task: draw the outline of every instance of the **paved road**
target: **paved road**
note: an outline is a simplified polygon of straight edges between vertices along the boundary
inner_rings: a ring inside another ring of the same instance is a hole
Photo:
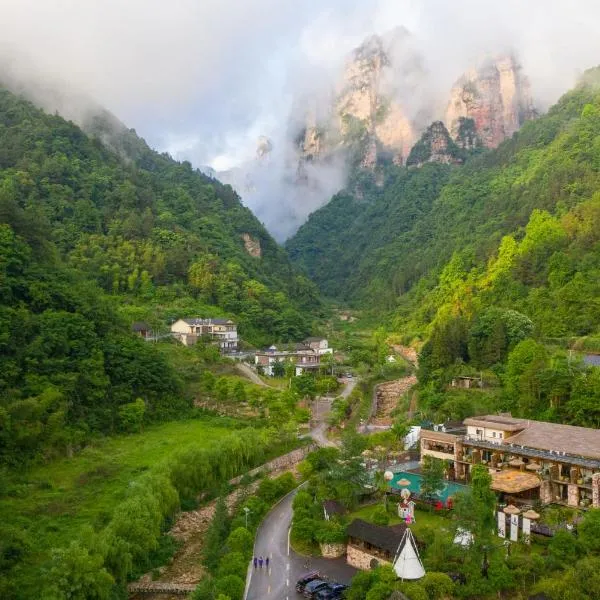
[[[313,419],[316,424],[310,431],[310,435],[317,444],[322,447],[335,447],[338,445],[326,437],[327,427],[326,418],[330,411],[332,402],[332,398],[320,397],[313,402]],[[351,393],[357,383],[357,379],[350,379],[345,381],[345,386],[339,395],[346,399]]]
[[[308,570],[318,570],[329,578],[342,583],[348,583],[356,571],[346,563],[344,558],[332,560],[320,558],[307,559],[297,554],[290,548],[288,535],[292,514],[292,502],[297,490],[284,498],[266,517],[258,530],[255,545],[256,556],[270,557],[269,570],[252,568],[246,598],[250,600],[296,600],[303,597],[295,592],[295,584],[298,578]]]

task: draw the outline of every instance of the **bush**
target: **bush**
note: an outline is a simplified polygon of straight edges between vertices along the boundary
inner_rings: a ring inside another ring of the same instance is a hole
[[[236,575],[227,575],[227,576],[217,579],[215,583],[215,589],[217,594],[222,594],[231,598],[231,600],[240,600],[242,599],[245,587],[245,581],[240,577]]]
[[[241,552],[230,552],[222,557],[219,564],[218,573],[218,577],[221,579],[227,576],[232,575],[238,576],[241,574],[245,574],[248,564],[248,560]]]
[[[425,576],[418,584],[426,590],[429,600],[440,600],[450,595],[454,586],[450,577],[444,573],[436,572],[428,572]]]
[[[231,553],[239,553],[245,557],[250,557],[252,553],[254,543],[254,539],[251,533],[245,528],[239,527],[232,531],[226,541],[226,546]]]
[[[379,506],[373,511],[372,518],[373,522],[377,525],[384,526],[389,525],[390,517],[386,510],[383,506]]]
[[[347,535],[346,537],[345,527],[341,524],[334,521],[324,521],[318,523],[317,527],[315,522],[314,536],[317,542],[322,543],[341,543],[345,542]]]

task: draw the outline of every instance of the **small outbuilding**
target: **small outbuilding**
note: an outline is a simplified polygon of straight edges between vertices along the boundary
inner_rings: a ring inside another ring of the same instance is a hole
[[[335,500],[325,500],[322,504],[323,506],[324,518],[328,521],[335,516],[341,516],[347,513],[346,508],[342,504]]]

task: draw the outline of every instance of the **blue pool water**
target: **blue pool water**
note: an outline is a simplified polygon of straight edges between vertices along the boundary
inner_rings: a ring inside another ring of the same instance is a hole
[[[409,486],[405,486],[414,494],[419,494],[420,492],[421,475],[408,472],[401,471],[394,474],[394,477],[390,483],[391,488],[402,489],[397,483],[400,479],[406,479],[411,482]],[[454,496],[458,492],[465,491],[466,486],[452,482],[444,482],[444,488],[441,492],[437,494],[437,498],[444,502],[450,497]]]

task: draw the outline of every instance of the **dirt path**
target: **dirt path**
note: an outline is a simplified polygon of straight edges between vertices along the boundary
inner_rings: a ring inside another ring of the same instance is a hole
[[[251,380],[255,384],[267,387],[272,387],[265,383],[249,366],[242,362],[236,362],[235,367],[241,374]]]
[[[418,366],[418,356],[417,351],[413,348],[408,346],[400,345],[393,345],[392,347],[394,351],[407,361],[416,367]]]

